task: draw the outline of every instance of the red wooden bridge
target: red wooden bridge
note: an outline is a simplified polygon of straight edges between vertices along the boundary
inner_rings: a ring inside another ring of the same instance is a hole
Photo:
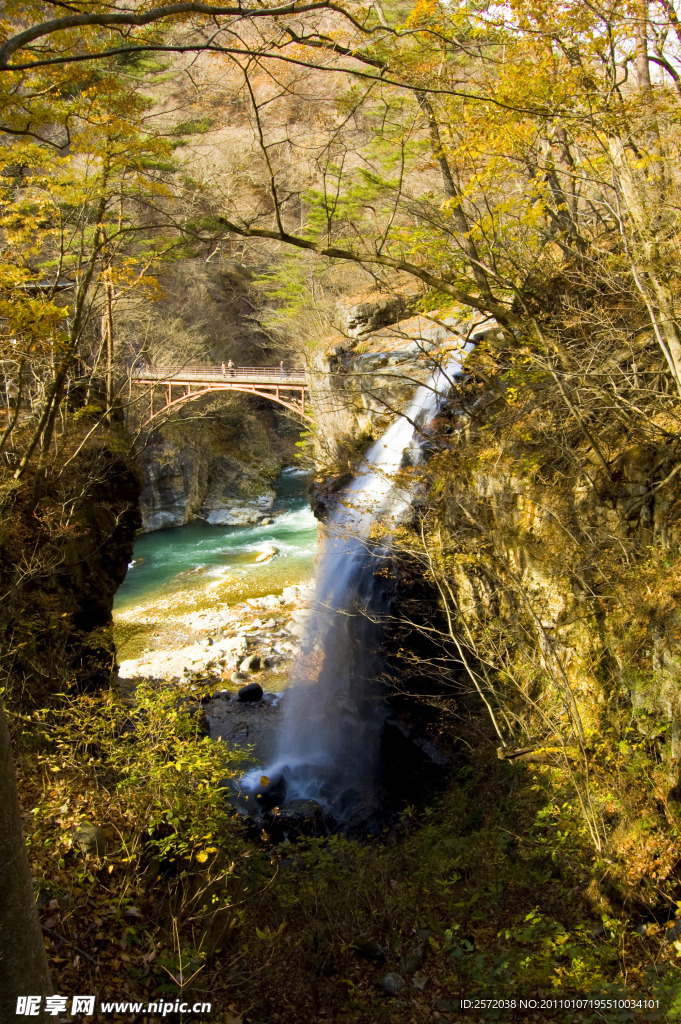
[[[209,394],[230,391],[240,391],[266,398],[279,404],[300,416],[308,422],[314,422],[308,412],[309,398],[309,385],[305,370],[276,367],[230,367],[222,366],[136,366],[130,374],[133,386],[148,389],[149,397],[149,411],[144,427],[161,417],[166,416],[183,405],[197,400]]]

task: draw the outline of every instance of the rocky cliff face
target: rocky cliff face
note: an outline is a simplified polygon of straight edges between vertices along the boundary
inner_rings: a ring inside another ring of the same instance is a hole
[[[1,576],[5,595],[0,612],[3,682],[16,698],[37,705],[52,694],[76,688],[89,689],[109,683],[116,655],[110,626],[114,594],[125,577],[139,521],[138,507],[139,477],[131,460],[126,439],[113,432],[86,442],[80,454],[50,486],[49,492],[37,496],[30,481],[6,498],[0,531]]]
[[[216,419],[207,418],[203,423],[176,421],[154,435],[139,456],[144,482],[140,498],[143,532],[180,526],[198,518],[217,525],[243,525],[260,521],[271,509],[275,495],[273,485],[283,464],[292,461],[297,430],[296,424],[284,420],[272,409],[248,405],[248,398],[231,406],[228,413]]]
[[[616,851],[604,884],[595,884],[589,898],[599,910],[631,898],[649,906],[648,880],[653,873],[672,892],[679,853],[674,824],[681,793],[681,491],[677,429],[680,401],[659,381],[664,373],[651,340],[604,347],[595,357],[593,347],[565,346],[554,364],[519,344],[512,349],[493,332],[477,345],[451,395],[449,409],[428,426],[430,457],[423,465],[403,467],[404,483],[417,497],[412,521],[395,531],[391,575],[396,580],[389,657],[401,712],[421,721],[435,709],[451,712],[448,731],[474,744],[494,742],[500,759],[549,767],[540,784],[577,807],[594,849]],[[378,369],[389,371],[391,354],[346,343],[329,354],[329,366],[348,368],[332,395],[347,430],[358,438],[367,401],[353,375],[359,365],[387,359]],[[318,491],[320,513],[333,499],[333,486],[348,477],[348,460],[339,460]]]
[[[384,327],[398,323],[409,316],[408,310],[412,304],[418,300],[420,293],[415,292],[407,295],[392,294],[384,295],[377,293],[367,296],[364,300],[350,304],[340,308],[339,315],[346,337],[356,339],[369,336]]]
[[[395,321],[391,326],[372,327],[375,320],[378,324],[403,311],[403,307],[388,298],[384,306],[366,319],[366,331],[346,329],[345,336],[336,338],[323,353],[317,356],[312,372],[313,399],[318,430],[322,446],[338,449],[359,435],[378,436],[413,393],[414,383],[421,383],[434,369],[434,351],[448,334],[446,326],[440,326],[421,316],[414,316]],[[348,322],[353,325],[356,321],[352,306],[347,315]]]
[[[464,343],[466,324],[458,318],[409,314],[408,305],[418,297],[410,296],[408,300],[389,295],[384,298],[349,306],[341,316],[343,328],[315,358],[310,375],[316,423],[316,480],[313,486],[313,505],[322,517],[326,507],[334,501],[334,495],[352,476],[370,442],[379,438],[400,410],[404,409],[414,395],[415,385],[421,384]]]
[[[215,525],[241,525],[257,522],[271,509],[276,494],[270,486],[279,471],[281,462],[271,459],[266,467],[252,467],[231,455],[219,456],[189,440],[180,445],[162,439],[147,450],[141,460],[144,474],[144,484],[140,498],[143,532],[181,526],[195,519],[201,519]]]
[[[421,572],[435,583],[453,659],[466,667],[465,689],[489,708],[501,757],[554,762],[568,768],[588,795],[592,753],[618,740],[620,754],[646,749],[648,780],[638,779],[640,801],[678,799],[681,756],[681,586],[681,495],[674,446],[654,427],[655,411],[651,408],[648,424],[633,422],[627,430],[598,402],[590,409],[588,422],[551,387],[552,380],[526,371],[509,387],[509,354],[483,350],[474,357],[434,441],[435,453],[422,473],[423,498],[412,543]],[[624,795],[609,810],[611,826],[625,830]]]

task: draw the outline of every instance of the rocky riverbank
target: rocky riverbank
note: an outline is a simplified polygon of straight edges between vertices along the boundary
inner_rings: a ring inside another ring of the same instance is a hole
[[[124,660],[119,667],[119,679],[151,679],[180,682],[230,683],[238,687],[253,673],[276,669],[291,659],[303,630],[303,621],[308,613],[306,604],[312,591],[306,584],[284,587],[282,593],[253,598],[232,606],[204,611],[189,612],[177,617],[185,628],[184,638],[193,633],[192,642],[146,651],[137,658]]]
[[[311,585],[286,586],[281,593],[252,598],[235,605],[178,616],[185,631],[178,634],[178,645],[145,651],[138,658],[121,661],[118,678],[126,685],[135,685],[141,680],[173,685],[193,696],[203,707],[203,725],[213,739],[220,739],[236,747],[251,747],[256,759],[265,761],[272,752],[279,715],[279,698],[286,687],[291,666],[296,655],[309,611]]]

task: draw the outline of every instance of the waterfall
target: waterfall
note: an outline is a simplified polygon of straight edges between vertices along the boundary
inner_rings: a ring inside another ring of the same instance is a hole
[[[376,780],[380,740],[384,717],[380,689],[380,621],[387,608],[385,579],[378,585],[374,575],[384,564],[371,549],[374,527],[384,537],[410,506],[409,495],[398,492],[394,476],[406,459],[417,459],[419,431],[436,415],[450,389],[452,377],[461,372],[461,361],[472,345],[467,345],[463,353],[433,374],[426,384],[418,388],[409,407],[368,450],[364,468],[344,491],[326,526],[326,535],[319,562],[314,597],[292,683],[284,698],[283,720],[273,764],[245,775],[241,783],[242,792],[293,809],[298,801],[315,801],[338,821],[358,821],[368,817],[376,803]]]

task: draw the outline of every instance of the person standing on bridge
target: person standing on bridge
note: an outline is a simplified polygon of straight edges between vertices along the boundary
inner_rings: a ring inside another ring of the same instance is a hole
[[[284,366],[283,360],[282,360],[279,367],[280,371],[281,378],[285,380],[286,374],[286,372]]]
[[[226,366],[224,361],[222,361],[221,367],[223,379],[226,375]]]
[[[231,378],[235,376],[234,368],[234,364],[232,360],[230,359],[227,364]]]

